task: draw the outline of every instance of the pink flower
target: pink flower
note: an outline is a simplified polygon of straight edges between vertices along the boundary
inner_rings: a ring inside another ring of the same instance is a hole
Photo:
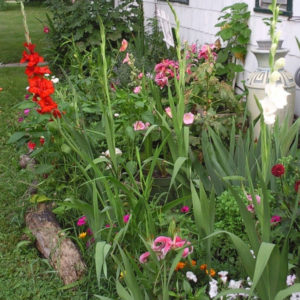
[[[142,79],[143,77],[143,73],[141,72],[140,74],[139,72],[138,79]]]
[[[247,210],[252,213],[254,213],[254,206],[255,205],[251,204],[247,206]]]
[[[79,218],[77,222],[77,226],[81,226],[85,225],[87,221],[87,217],[85,216],[83,216]]]
[[[172,248],[176,249],[179,248],[184,247],[182,246],[186,245],[190,246],[191,243],[186,241],[187,240],[182,239],[178,236],[175,236],[172,246]],[[182,256],[184,258],[186,257],[193,252],[193,246],[184,248],[184,250]]]
[[[49,27],[45,26],[44,25],[44,30],[43,28],[44,33],[47,33],[47,35],[50,31]]]
[[[25,97],[26,100],[29,99],[30,95],[28,94],[26,94]]]
[[[128,223],[128,222],[130,218],[130,214],[126,214],[128,215],[124,215],[123,218],[124,223]]]
[[[22,112],[24,112],[24,115],[28,115],[30,111],[30,109],[26,109]]]
[[[192,44],[190,47],[190,50],[194,55],[197,51],[197,45],[196,44]]]
[[[164,109],[166,110],[165,111],[167,115],[171,118],[172,118],[172,114],[171,109],[172,108],[168,107]]]
[[[87,234],[91,236],[93,235],[93,233],[91,229],[92,228],[88,228],[87,230]]]
[[[148,129],[150,125],[149,121],[148,123],[147,121],[145,124],[145,129]]]
[[[185,125],[189,125],[193,123],[194,121],[194,117],[195,117],[193,113],[189,112],[190,113],[185,113],[183,117],[183,121]]]
[[[142,131],[146,129],[146,128],[145,124],[141,121],[138,121],[133,124],[134,131]]]
[[[184,213],[188,213],[190,209],[189,206],[184,206],[181,208],[181,212]]]
[[[158,236],[154,241],[152,245],[152,250],[156,252],[157,252],[158,256],[159,259],[163,259],[170,250],[171,250],[172,246],[173,243],[171,238],[163,236]]]
[[[139,258],[140,263],[143,264],[147,262],[148,260],[149,255],[150,257],[150,252],[146,252],[142,254]]]
[[[276,224],[280,222],[281,221],[281,217],[276,215],[272,216],[272,217],[270,221],[271,223],[275,223]]]
[[[124,52],[127,48],[128,47],[128,43],[127,40],[123,39],[121,45],[120,49],[119,50],[120,52]]]
[[[18,122],[23,122],[24,120],[23,116],[22,118],[21,116],[19,119],[18,117]]]
[[[259,195],[255,195],[256,200],[259,205],[261,201],[261,197]],[[252,196],[249,194],[246,195],[246,196],[249,201],[252,202]]]
[[[159,73],[155,76],[155,80],[156,84],[162,88],[166,85],[168,84],[168,77],[166,77],[163,73]]]
[[[141,91],[142,87],[140,86],[138,86],[134,88],[134,92],[135,94],[139,94]]]
[[[191,67],[193,65],[189,64],[187,67],[186,71],[190,76],[192,74]]]
[[[206,60],[210,59],[209,58],[209,55],[212,55],[213,58],[216,59],[217,55],[216,53],[211,50],[213,50],[217,47],[213,44],[210,45],[203,45],[200,51],[199,52],[198,57],[199,59],[204,58]]]
[[[106,228],[110,228],[110,224],[106,224],[105,226]]]
[[[130,66],[131,63],[129,53],[127,53],[126,56],[123,61],[123,64],[128,63]]]

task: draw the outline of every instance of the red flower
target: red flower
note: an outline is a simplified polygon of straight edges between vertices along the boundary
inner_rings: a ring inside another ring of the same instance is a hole
[[[57,105],[52,99],[50,96],[46,96],[48,97],[41,98],[41,100],[37,102],[41,108],[37,110],[39,114],[51,113],[52,111],[57,109]]]
[[[283,165],[281,164],[277,164],[273,166],[271,170],[272,174],[276,177],[280,177],[285,173],[285,169]]]
[[[30,141],[27,143],[28,150],[29,149],[30,150],[34,150],[36,146],[36,144]]]
[[[54,87],[52,81],[47,79],[36,76],[34,77],[29,79],[29,92],[41,97],[41,98],[46,97],[54,93]]]
[[[30,53],[34,53],[34,50],[36,45],[34,44],[28,43],[24,43],[24,47],[28,49]]]
[[[45,141],[45,140],[44,136],[41,136],[39,140],[42,147],[44,145]]]
[[[300,180],[297,180],[295,183],[294,187],[297,194],[298,191],[300,194]]]
[[[45,26],[44,25],[44,30],[43,28],[44,33],[47,33],[47,35],[50,31],[49,27]]]

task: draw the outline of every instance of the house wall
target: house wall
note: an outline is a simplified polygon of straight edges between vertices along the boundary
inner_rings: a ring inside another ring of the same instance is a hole
[[[238,2],[247,2],[251,15],[249,25],[252,31],[251,40],[248,49],[249,50],[244,67],[245,71],[239,75],[239,85],[242,86],[240,81],[247,78],[248,74],[257,68],[257,62],[251,50],[257,47],[256,40],[264,39],[268,39],[268,29],[262,19],[271,15],[267,14],[254,12],[255,0],[246,0],[242,1],[236,0],[190,0],[188,5],[173,3],[172,4],[178,16],[181,25],[180,34],[183,40],[201,45],[205,43],[213,43],[216,39],[215,35],[219,29],[213,26],[218,23],[218,18],[221,14],[222,8]],[[296,35],[300,40],[300,0],[293,0],[293,15],[298,17],[290,18],[283,16],[279,16],[282,22],[278,24],[277,28],[281,31],[281,38],[284,40],[283,47],[290,50],[286,57],[286,68],[293,76],[299,67],[300,69],[300,50],[298,49],[295,37]],[[175,26],[175,22],[167,3],[157,0],[143,0],[145,17],[150,18],[154,16],[155,10],[155,4],[161,9],[165,10],[168,14],[170,18],[172,26]],[[300,87],[296,86],[296,102],[295,113],[300,117]]]

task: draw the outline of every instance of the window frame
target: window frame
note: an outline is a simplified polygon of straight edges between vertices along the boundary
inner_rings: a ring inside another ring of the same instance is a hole
[[[282,10],[280,14],[281,16],[285,16],[292,17],[293,13],[293,0],[287,0],[286,10]],[[263,13],[272,14],[272,13],[269,9],[261,7],[260,4],[260,0],[255,0],[255,4],[254,11],[257,12]]]
[[[173,2],[185,5],[189,5],[189,0],[170,0],[168,1]],[[166,0],[158,0],[161,1],[166,2]]]

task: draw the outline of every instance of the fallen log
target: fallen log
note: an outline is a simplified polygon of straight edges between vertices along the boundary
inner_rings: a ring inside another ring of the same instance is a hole
[[[58,271],[59,275],[65,284],[69,284],[79,279],[84,273],[86,269],[86,266],[82,259],[78,250],[70,238],[67,238],[65,233],[63,232],[49,206],[43,203],[40,203],[37,210],[28,212],[26,216],[26,224],[32,233],[36,238],[36,246],[43,256],[48,259],[53,268]]]

